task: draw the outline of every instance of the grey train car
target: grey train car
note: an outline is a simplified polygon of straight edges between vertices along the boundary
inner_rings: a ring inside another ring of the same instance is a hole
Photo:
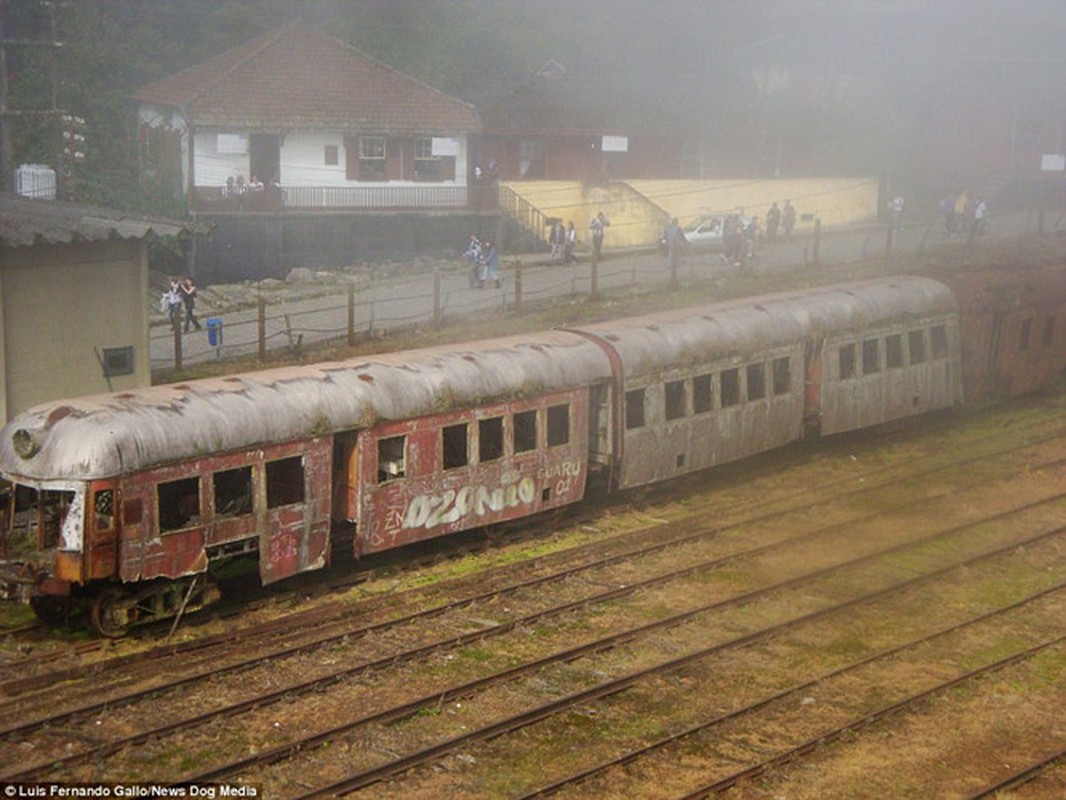
[[[765,296],[581,327],[578,331],[600,343],[614,364],[614,487],[626,490],[761,453],[801,438],[808,431],[838,434],[961,403],[958,314],[953,295],[942,283],[923,277],[899,277]]]

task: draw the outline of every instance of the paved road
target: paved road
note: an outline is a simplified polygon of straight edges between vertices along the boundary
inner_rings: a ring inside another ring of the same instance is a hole
[[[895,260],[947,245],[964,257],[968,247],[981,245],[982,238],[972,245],[963,238],[948,237],[940,219],[910,223],[892,236],[891,259],[888,255],[887,234],[884,225],[864,225],[824,231],[816,243],[812,230],[796,234],[791,240],[760,245],[756,269],[760,273],[800,269],[814,262],[831,265],[885,257],[888,270]],[[522,296],[525,303],[575,295],[588,296],[592,269],[587,259],[574,266],[549,265],[544,254],[502,258],[502,287],[470,288],[465,270],[458,263],[453,271],[440,272],[441,311],[446,320],[515,307],[515,261],[521,261]],[[265,337],[268,350],[344,337],[348,327],[348,291],[341,283],[334,292],[311,298],[270,303],[265,310]],[[354,301],[354,328],[357,332],[390,330],[433,321],[434,275],[422,273],[358,288]],[[205,332],[193,332],[182,337],[182,352],[185,365],[257,353],[259,346],[258,310],[253,308],[215,316],[222,321],[222,345],[212,347]],[[598,268],[598,289],[604,293],[638,285],[666,284],[670,279],[667,258],[661,253],[607,251]],[[1036,213],[1018,212],[992,218],[989,239],[1010,239],[1037,232],[1039,221]],[[683,258],[678,275],[682,282],[737,270],[714,253],[694,253]],[[152,327],[151,356],[153,371],[174,366],[174,337],[166,326]],[[1061,217],[1045,219],[1046,228],[1057,229],[1064,224]]]

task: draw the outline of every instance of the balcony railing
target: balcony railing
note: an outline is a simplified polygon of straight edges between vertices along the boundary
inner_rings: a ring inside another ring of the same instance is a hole
[[[295,186],[268,187],[261,189],[228,190],[220,187],[194,187],[193,207],[200,212],[271,212],[325,210],[414,209],[469,209],[486,210],[496,207],[496,186],[488,184],[471,186],[428,184],[409,184],[397,186],[365,187],[329,187]]]

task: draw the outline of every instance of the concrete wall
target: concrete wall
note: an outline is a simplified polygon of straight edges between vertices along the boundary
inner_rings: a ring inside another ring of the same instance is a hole
[[[812,228],[816,218],[820,218],[824,227],[876,220],[879,182],[871,178],[835,178],[828,179],[732,180],[632,180],[590,185],[561,181],[509,182],[505,184],[548,216],[574,221],[580,240],[588,241],[588,221],[601,209],[613,223],[605,239],[605,248],[647,246],[659,241],[665,221],[675,216],[684,224],[702,215],[738,211],[764,219],[770,204],[790,198],[797,211],[797,232]]]
[[[0,340],[2,347],[0,416],[3,422],[23,409],[48,400],[151,385],[148,341],[148,296],[147,245],[143,240],[117,241],[0,249]],[[133,374],[105,378],[100,361],[105,348],[119,348],[133,346]]]
[[[816,218],[821,218],[823,226],[835,226],[876,220],[878,205],[878,180],[871,178],[840,178],[824,179],[801,179],[728,180],[696,181],[668,180],[630,181],[633,188],[665,211],[668,217],[678,217],[683,224],[703,215],[716,213],[739,212],[765,220],[766,212],[774,201],[780,206],[789,198],[797,212],[797,231],[812,228]]]

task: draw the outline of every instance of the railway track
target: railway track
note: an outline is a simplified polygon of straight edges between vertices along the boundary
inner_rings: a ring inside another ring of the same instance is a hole
[[[747,525],[766,525],[784,517],[809,510],[826,500],[806,493],[789,497],[784,508],[764,510],[710,527],[702,526],[700,517],[654,526],[628,537],[628,542],[611,542],[607,555],[601,542],[565,554],[569,568],[561,569],[555,556],[525,561],[519,571],[526,577],[509,583],[507,574],[499,575],[487,586],[474,585],[469,593],[451,586],[444,591],[449,597],[418,611],[396,615],[396,602],[384,603],[394,615],[378,623],[365,624],[368,610],[364,604],[357,613],[345,613],[345,604],[333,603],[234,634],[207,637],[179,646],[168,646],[113,659],[92,666],[88,680],[84,668],[77,667],[0,683],[0,696],[7,695],[12,699],[0,702],[0,715],[23,722],[0,728],[0,737],[23,734],[33,729],[60,723],[74,716],[92,714],[106,707],[113,708],[194,683],[247,669],[264,661],[299,655],[345,640],[397,628],[508,595],[532,590],[548,582],[558,582],[627,560],[642,558]],[[56,713],[52,695],[43,691],[60,681],[69,681],[79,678],[84,687],[71,694],[94,698],[70,711]],[[893,472],[880,469],[863,474],[852,489],[831,491],[837,501],[868,493],[895,481]],[[177,670],[186,673],[182,678],[160,682],[118,695],[105,693],[110,676],[126,685]],[[973,463],[993,456],[1000,458],[1032,447],[1031,442],[1009,448],[987,446],[959,461]],[[866,524],[895,509],[908,505],[909,499],[879,511],[849,518],[843,525]],[[925,466],[915,470],[911,463],[911,481],[940,472],[940,457],[932,457]],[[50,714],[34,719],[31,692],[35,692]],[[314,691],[320,683],[314,681],[291,688],[289,692]],[[1049,469],[1060,462],[1057,458],[1032,465],[1030,469]],[[770,543],[741,554],[750,557],[778,545]],[[689,528],[696,528],[695,532],[676,534]],[[220,650],[231,647],[229,658]]]
[[[435,658],[448,658],[466,648],[542,625],[566,625],[567,618],[590,608],[602,609],[639,595],[645,595],[711,574],[738,570],[743,563],[774,558],[785,549],[809,545],[820,537],[843,536],[849,528],[875,526],[884,518],[898,513],[907,503],[868,500],[879,489],[897,490],[901,474],[889,469],[877,469],[854,475],[855,487],[833,493],[841,503],[876,504],[883,507],[863,514],[852,513],[825,525],[817,525],[801,537],[785,537],[742,549],[729,550],[701,561],[690,560],[683,569],[665,570],[660,566],[671,558],[693,559],[699,548],[727,537],[741,536],[744,529],[772,527],[785,516],[824,511],[825,497],[797,494],[783,503],[784,509],[764,509],[743,519],[677,532],[678,522],[638,533],[609,545],[618,552],[603,554],[604,543],[589,546],[583,555],[587,562],[559,570],[559,560],[575,560],[572,551],[563,558],[549,557],[524,563],[520,570],[528,573],[546,570],[522,581],[497,581],[450,603],[435,604],[432,599],[427,607],[365,625],[365,611],[350,618],[329,619],[330,612],[321,611],[321,625],[313,625],[314,634],[306,641],[277,643],[265,656],[277,667],[287,659],[313,655],[317,658],[341,659],[358,642],[361,647],[371,640],[400,638],[400,630],[418,625],[441,629],[463,623],[449,618],[464,612],[468,630],[457,635],[419,642],[411,646],[402,643],[374,659],[369,657],[338,670],[330,670],[300,683],[282,681],[269,693],[257,689],[249,699],[224,704],[203,714],[183,714],[153,729],[144,729],[124,737],[113,736],[108,729],[108,720],[96,737],[104,742],[61,757],[46,756],[35,766],[0,776],[0,780],[59,779],[95,779],[129,767],[129,758],[145,746],[145,753],[156,753],[162,748],[185,750],[190,746],[180,734],[227,724],[219,720],[233,720],[238,714],[262,718],[264,710],[275,704],[290,705],[305,697],[315,697],[329,692],[332,687],[358,677],[365,681],[374,681],[418,662],[427,663]],[[839,574],[839,570],[854,569],[862,562],[904,556],[918,544],[910,542],[893,548],[765,586],[757,590],[735,593],[733,597],[670,616],[651,624],[621,630],[609,636],[594,638],[582,645],[515,665],[496,674],[456,683],[349,720],[324,732],[320,730],[310,736],[293,737],[283,745],[258,748],[253,755],[201,770],[172,770],[168,764],[167,780],[195,781],[245,778],[257,774],[264,764],[278,763],[308,752],[321,750],[324,742],[340,747],[338,743],[354,736],[358,740],[360,728],[400,725],[404,722],[440,714],[440,710],[448,704],[514,683],[549,669],[558,669],[559,665],[602,658],[603,654],[625,648],[633,642],[690,624],[694,618],[732,608],[746,608],[759,605],[778,592],[793,591]],[[61,737],[89,739],[96,724],[93,715],[112,716],[117,708],[130,707],[119,725],[128,727],[134,717],[165,716],[151,711],[155,706],[144,704],[156,697],[159,703],[173,702],[181,706],[183,693],[219,680],[227,675],[240,675],[255,668],[252,659],[222,665],[216,664],[195,674],[186,674],[173,681],[131,690],[127,688],[95,704],[85,703],[49,717],[29,718],[30,706],[20,706],[43,688],[28,689],[0,710],[0,715],[10,719],[12,714],[22,717],[22,722],[5,730],[8,741],[19,747],[35,731],[43,731],[43,738],[55,737],[58,729]],[[480,727],[481,735],[458,739],[450,737],[413,752],[428,754],[418,757],[409,755],[385,765],[371,768],[352,776],[344,776],[340,781],[311,788],[312,793],[349,791],[352,779],[361,787],[437,762],[462,748],[490,737],[501,737],[505,730],[519,730],[561,714],[572,713],[575,707],[629,691],[631,687],[602,682],[606,685],[594,689],[602,694],[573,694],[572,701],[544,714],[535,714],[521,726],[515,720],[530,715],[528,711]],[[1057,469],[1061,462],[1057,441],[1049,439],[1047,429],[1041,432],[1044,450],[1033,441],[1007,446],[989,441],[979,455],[972,455],[976,464],[993,458],[1001,464],[1007,463],[1012,454],[1025,451],[1029,474]],[[945,536],[959,537],[977,526],[990,526],[995,519],[1000,525],[1013,525],[1012,520],[1027,513],[1039,514],[1041,508],[1053,508],[1062,501],[1059,495],[1047,494],[1039,498],[932,534],[926,544],[931,545]],[[136,664],[136,668],[115,670],[123,682],[133,685],[145,679],[145,672],[164,672],[178,668],[167,660],[181,657],[187,667],[195,650],[176,650],[166,656],[160,654]],[[489,625],[488,613],[498,614],[500,605],[507,603],[532,607],[532,594],[550,591],[558,597],[543,608]],[[996,552],[998,557],[1007,558],[1020,547],[1038,547],[1041,540],[1058,541],[1062,531],[1053,529],[1031,537],[1018,539]],[[948,491],[974,492],[990,482],[982,471],[975,469],[966,481],[956,481]],[[257,638],[252,631],[239,647],[247,650],[262,646],[269,637],[282,638],[289,635],[284,623]],[[924,465],[909,464],[909,479],[914,482],[935,474],[942,467],[932,458]],[[742,649],[766,638],[782,635],[778,632],[762,634],[748,641],[739,638],[728,650]],[[117,754],[124,756],[114,765],[97,768],[92,763]],[[647,676],[686,668],[686,662],[657,668]],[[220,659],[213,646],[202,649],[206,664]],[[88,720],[88,733],[77,736],[76,727],[82,719]],[[85,686],[86,696],[101,692],[100,685]],[[391,598],[392,612],[403,605],[403,599]],[[638,579],[632,576],[646,568],[654,574]],[[412,605],[425,605],[425,596],[411,599]],[[621,575],[604,573],[611,568],[623,570]],[[49,749],[43,745],[34,747],[35,752],[45,752]],[[562,778],[561,786],[579,785],[580,781],[568,783]],[[931,502],[934,494],[923,494],[924,502]],[[300,672],[305,666],[303,661],[291,671]],[[913,579],[936,582],[938,577]],[[660,564],[657,568],[647,567],[649,561]],[[876,593],[863,596],[869,603]],[[589,592],[587,588],[601,586],[600,590]],[[961,562],[972,568],[976,562]],[[170,702],[162,697],[164,692],[171,697]],[[1058,588],[1049,588],[1046,593],[1053,593]],[[701,657],[714,657],[713,651]],[[649,540],[637,545],[639,539]],[[376,647],[381,642],[369,642]]]

